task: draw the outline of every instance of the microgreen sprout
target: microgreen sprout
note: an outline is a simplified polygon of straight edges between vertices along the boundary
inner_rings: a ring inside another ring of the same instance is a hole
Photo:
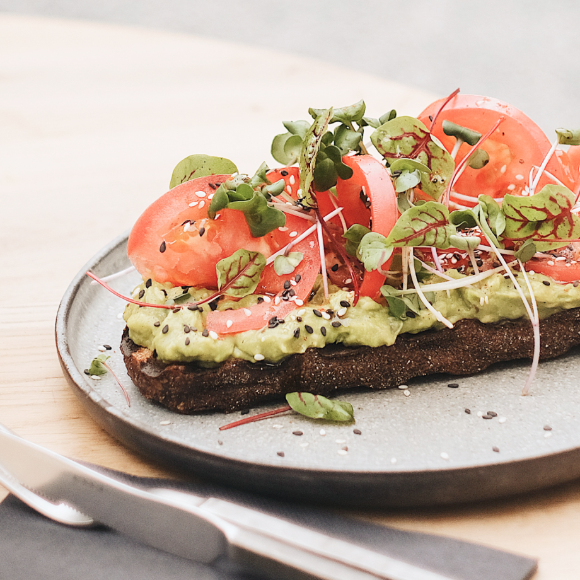
[[[447,120],[443,120],[442,127],[443,131],[446,135],[455,137],[456,139],[453,149],[450,154],[454,160],[462,144],[466,143],[471,146],[475,146],[481,138],[481,133],[462,126]]]

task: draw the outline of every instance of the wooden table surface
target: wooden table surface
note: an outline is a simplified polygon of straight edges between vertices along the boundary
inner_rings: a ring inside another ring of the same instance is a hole
[[[20,435],[65,455],[140,475],[172,475],[166,470],[124,448],[96,425],[77,401],[62,375],[54,346],[54,321],[59,301],[72,278],[88,259],[115,236],[129,228],[147,204],[166,191],[175,162],[194,152],[226,156],[247,172],[252,172],[264,159],[268,161],[271,136],[283,131],[280,120],[305,118],[308,107],[341,106],[365,97],[370,115],[377,116],[392,108],[415,115],[436,96],[380,79],[300,57],[208,39],[133,28],[5,15],[0,17],[0,273],[4,290],[0,295],[0,421]],[[537,580],[576,580],[580,574],[580,481],[539,493],[472,506],[357,514],[384,524],[460,538],[540,558]]]

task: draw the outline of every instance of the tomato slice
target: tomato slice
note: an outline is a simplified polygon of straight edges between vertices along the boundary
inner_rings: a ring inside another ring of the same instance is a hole
[[[467,166],[455,184],[451,199],[456,205],[472,207],[476,204],[477,197],[482,194],[501,199],[505,194],[520,195],[529,195],[529,175],[532,167],[541,165],[551,146],[550,141],[539,127],[521,111],[510,105],[489,97],[458,94],[448,103],[437,118],[435,126],[431,128],[431,120],[436,114],[446,99],[442,99],[431,104],[418,117],[443,144],[448,151],[452,150],[456,139],[443,134],[442,121],[447,120],[485,134],[501,116],[506,118],[499,127],[486,141],[481,147],[490,155],[490,162],[478,171]],[[572,189],[574,181],[574,175],[570,161],[566,152],[558,150],[551,158],[545,170]],[[456,159],[457,165],[472,148],[465,143],[459,150]],[[554,182],[548,175],[543,174],[536,188],[536,193],[543,185]]]
[[[553,258],[534,258],[525,263],[526,270],[530,270],[550,277],[557,281],[564,282],[574,282],[580,280],[580,243],[574,242],[567,246],[558,250]]]
[[[396,193],[391,179],[385,167],[380,161],[369,155],[344,156],[343,162],[353,170],[353,176],[348,180],[339,179],[336,187],[337,197],[335,201],[339,206],[344,208],[342,213],[348,228],[357,223],[367,227],[374,231],[387,237],[399,217]],[[360,288],[360,295],[370,297],[374,299],[379,295],[381,286],[384,284],[385,276],[376,271],[364,273],[363,281]],[[327,214],[335,208],[330,197],[331,193],[325,192],[325,194],[317,194],[319,206],[323,215]],[[335,225],[340,226],[339,217],[331,219]],[[383,266],[384,270],[388,270],[392,257]]]

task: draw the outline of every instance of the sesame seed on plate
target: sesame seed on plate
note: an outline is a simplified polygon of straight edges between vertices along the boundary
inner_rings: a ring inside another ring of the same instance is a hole
[[[334,441],[338,444],[342,444],[346,443],[346,440],[344,439],[337,439]]]
[[[394,464],[398,461],[397,460],[394,456],[392,459],[391,457],[391,463]]]
[[[407,397],[409,397],[411,393],[410,392],[409,390],[405,390],[404,392],[403,390],[403,394]]]
[[[283,427],[283,425],[279,424],[274,424],[273,423],[272,428],[277,429],[279,429]]]
[[[403,390],[407,390],[408,388],[408,386],[403,384],[404,385],[400,385],[399,384],[398,389]]]
[[[340,455],[345,456],[348,454],[348,451],[344,449],[340,449],[336,452]]]
[[[326,435],[326,431],[324,429],[320,429],[319,435],[320,434],[321,436],[325,436]]]
[[[543,428],[544,431],[551,431],[552,429],[552,427],[548,425],[545,425]]]
[[[309,443],[307,442],[302,442],[304,443],[300,443],[299,445],[301,448],[305,448],[309,446]]]
[[[442,459],[447,460],[449,459],[449,457],[448,453],[444,452],[440,452],[442,453],[440,455]]]
[[[299,430],[295,430],[297,431],[293,431],[292,434],[296,436],[302,436],[303,434],[303,432]]]
[[[498,420],[498,422],[503,424],[504,423],[508,420],[507,419],[506,417],[500,417]]]
[[[552,432],[551,431],[547,431],[544,433],[544,437],[547,438],[548,438],[552,436]]]
[[[500,451],[498,447],[497,446],[493,446],[492,449],[493,452],[499,453]]]
[[[164,420],[159,423],[161,425],[167,425],[171,424],[171,421],[167,420]]]
[[[277,452],[277,454],[278,456],[283,458],[285,455],[283,451],[281,451]]]
[[[357,435],[362,435],[362,431],[359,429],[353,429],[353,433]]]
[[[100,352],[104,352],[106,351],[105,347],[101,345],[101,346],[98,347],[98,349]]]

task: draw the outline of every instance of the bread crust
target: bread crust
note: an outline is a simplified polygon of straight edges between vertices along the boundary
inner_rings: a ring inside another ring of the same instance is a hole
[[[528,319],[489,324],[483,324],[475,320],[461,320],[453,328],[400,335],[392,346],[350,348],[340,345],[330,345],[322,349],[312,348],[301,354],[291,355],[279,364],[273,365],[265,361],[253,363],[238,359],[230,359],[216,368],[202,368],[194,363],[162,363],[154,357],[150,349],[136,345],[129,337],[128,328],[124,330],[121,347],[129,376],[146,398],[179,413],[188,414],[204,411],[235,411],[282,398],[287,392],[304,391],[326,396],[340,389],[363,387],[374,389],[394,388],[415,377],[441,373],[456,375],[470,375],[481,371],[494,363],[532,357],[534,346],[533,330]],[[541,322],[541,359],[555,358],[580,343],[580,307],[555,314]]]

